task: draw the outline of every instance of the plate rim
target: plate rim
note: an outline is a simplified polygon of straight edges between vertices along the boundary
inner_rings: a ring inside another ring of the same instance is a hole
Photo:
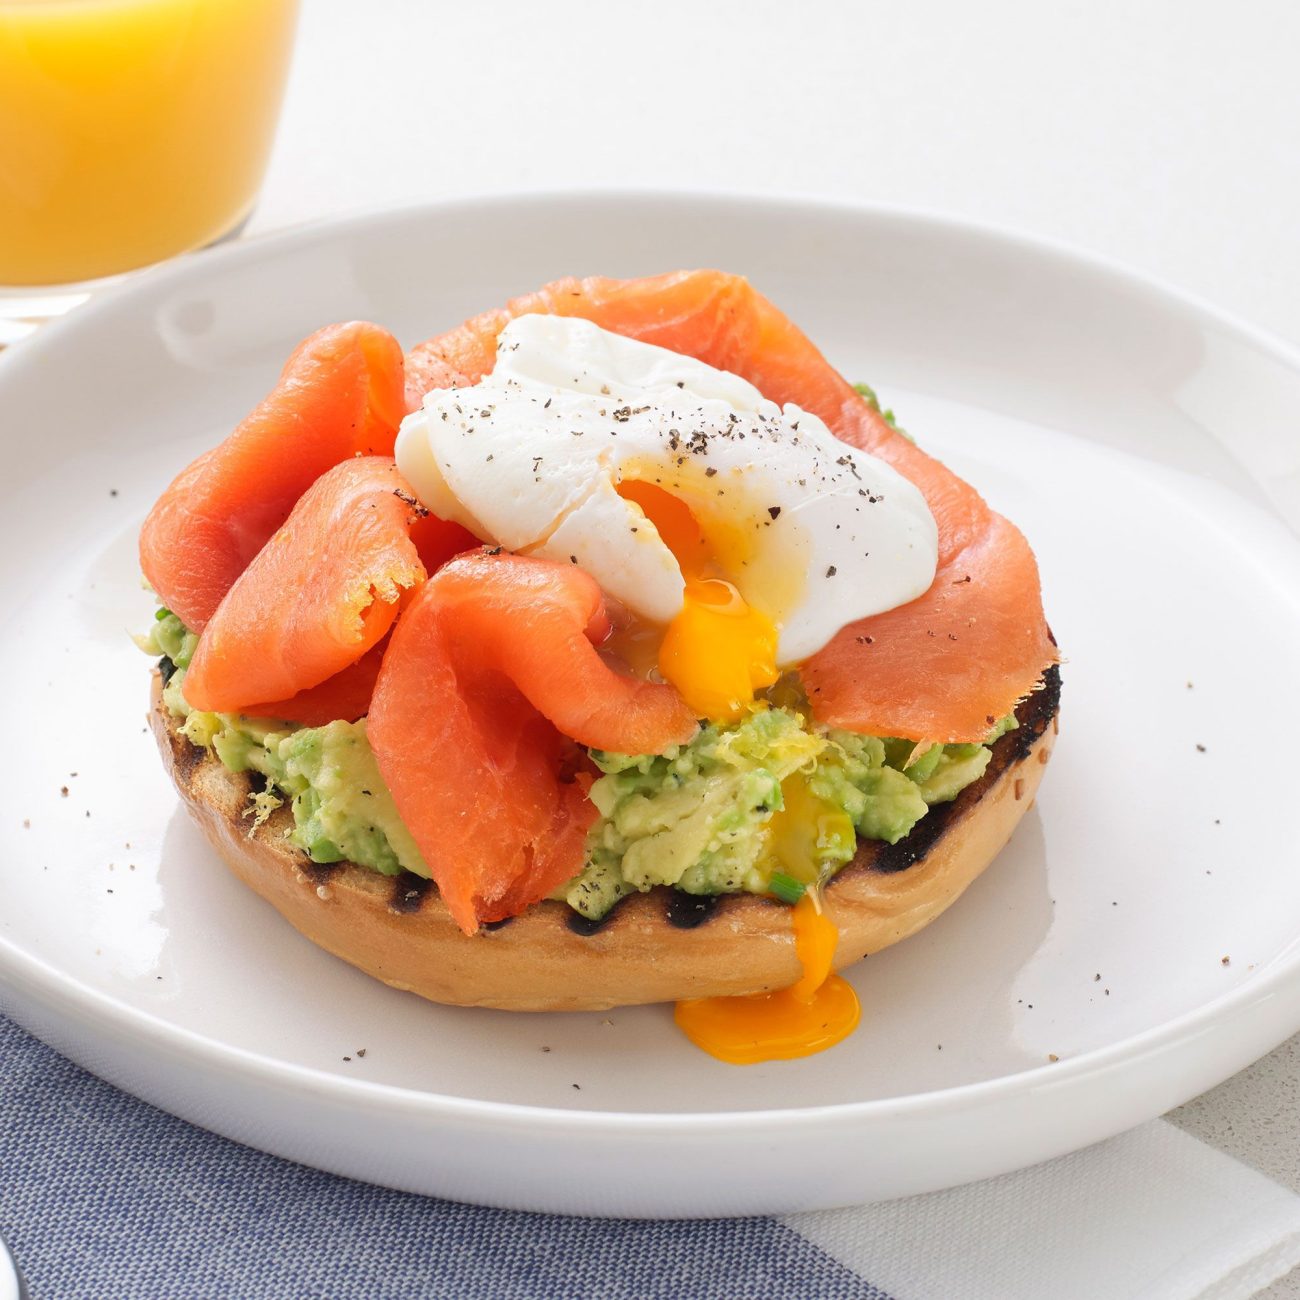
[[[747,189],[593,186],[570,187],[540,186],[478,191],[437,200],[415,200],[392,204],[356,205],[325,217],[309,219],[180,254],[166,261],[131,272],[94,293],[90,299],[0,352],[0,377],[24,358],[87,326],[103,311],[172,279],[184,279],[193,268],[252,260],[277,244],[292,245],[389,222],[397,224],[475,208],[512,206],[518,204],[589,204],[658,203],[677,205],[712,204],[733,208],[784,208],[794,212],[822,211],[847,216],[886,218],[932,228],[954,236],[972,236],[1067,262],[1143,290],[1217,324],[1224,325],[1300,372],[1300,339],[1294,342],[1195,292],[1127,260],[1054,235],[994,219],[959,215],[934,207],[848,198],[799,189],[781,194]],[[54,286],[74,293],[81,285]]]
[[[1235,987],[1163,1023],[1060,1062],[1031,1066],[989,1079],[891,1097],[797,1107],[731,1111],[626,1111],[555,1107],[472,1098],[359,1079],[265,1055],[170,1022],[66,974],[0,935],[0,985],[40,996],[63,1016],[90,1014],[121,1043],[134,1039],[184,1055],[194,1067],[232,1071],[262,1085],[287,1086],[346,1105],[365,1104],[431,1118],[557,1131],[580,1123],[586,1132],[652,1134],[702,1129],[738,1136],[776,1124],[803,1130],[890,1118],[939,1116],[998,1102],[1041,1083],[1055,1088],[1073,1085],[1185,1045],[1229,1016],[1256,1008],[1291,985],[1300,990],[1300,941],[1294,942]],[[778,195],[747,191],[604,187],[562,188],[540,187],[466,195],[440,200],[368,207],[267,232],[177,258],[135,274],[0,354],[0,403],[10,375],[41,364],[44,356],[145,295],[192,278],[273,257],[302,245],[339,238],[392,223],[429,222],[475,210],[542,205],[596,205],[613,210],[633,204],[777,211],[889,220],[926,227],[952,239],[993,243],[1101,276],[1231,332],[1300,376],[1300,347],[1144,270],[1061,239],[986,220],[973,220],[932,209],[798,193]],[[1300,1029],[1299,1020],[1276,1041]]]

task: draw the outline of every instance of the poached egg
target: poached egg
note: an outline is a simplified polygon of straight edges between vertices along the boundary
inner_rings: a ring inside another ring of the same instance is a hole
[[[904,604],[929,588],[937,565],[937,526],[919,490],[884,461],[839,442],[820,419],[792,405],[777,406],[744,379],[686,356],[606,331],[583,319],[527,314],[510,322],[499,336],[495,368],[473,387],[432,390],[402,425],[396,448],[397,465],[427,509],[466,527],[487,544],[581,566],[612,600],[616,632],[608,647],[631,668],[671,681],[701,718],[733,721],[781,672],[813,655],[849,622]]]

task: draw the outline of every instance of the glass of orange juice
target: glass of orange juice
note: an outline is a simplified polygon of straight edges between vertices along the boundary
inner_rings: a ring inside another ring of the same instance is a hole
[[[237,229],[251,211],[270,152],[291,52],[298,0],[0,0],[0,311],[20,294],[34,301],[35,287],[63,286],[108,277],[211,243]]]

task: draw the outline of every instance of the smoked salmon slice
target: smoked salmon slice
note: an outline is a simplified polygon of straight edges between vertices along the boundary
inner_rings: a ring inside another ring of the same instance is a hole
[[[433,573],[456,554],[481,546],[480,539],[461,525],[444,520],[426,511],[420,511],[419,516],[411,526],[410,536],[420,558],[428,573]]]
[[[391,458],[364,456],[335,466],[308,489],[282,526],[236,580],[201,634],[182,688],[189,703],[199,709],[246,713],[272,707],[264,701],[287,700],[326,681],[363,658],[391,629],[404,596],[423,582],[428,572],[410,535],[424,513]]]
[[[288,699],[249,705],[241,710],[246,716],[291,722],[310,727],[319,727],[336,720],[353,722],[367,714],[387,643],[386,639],[373,647],[354,663],[315,686],[307,688]]]
[[[140,563],[145,574],[164,605],[175,612],[190,630],[202,631],[231,586],[321,473],[356,455],[392,455],[396,432],[404,413],[402,351],[393,335],[373,324],[354,322],[329,326],[308,337],[290,357],[275,388],[224,441],[189,465],[164,492],[145,521],[140,538]]]
[[[368,736],[399,813],[420,847],[451,914],[467,934],[484,922],[506,918],[544,897],[582,868],[586,834],[597,813],[587,796],[592,773],[579,744],[631,753],[659,752],[694,735],[697,721],[674,689],[616,672],[602,661],[595,647],[610,631],[600,590],[592,578],[576,568],[546,560],[479,550],[454,558],[427,581],[401,615],[384,658],[368,719]]]
[[[367,714],[387,643],[386,637],[356,661],[319,684],[305,689],[288,699],[244,706],[241,711],[248,716],[287,721],[310,727],[322,726],[334,720],[355,721]],[[427,514],[416,519],[410,530],[411,539],[427,572],[434,572],[456,553],[479,546],[478,539],[461,526]]]
[[[906,605],[850,625],[801,667],[814,715],[823,723],[860,732],[934,741],[978,741],[1036,685],[1057,654],[1043,615],[1038,568],[1027,542],[1015,527],[991,510],[974,489],[895,430],[832,366],[800,330],[742,277],[706,270],[629,280],[596,278],[559,280],[415,347],[407,358],[407,401],[413,409],[430,388],[473,384],[494,367],[496,338],[510,319],[533,312],[582,317],[612,331],[689,355],[747,379],[774,402],[794,404],[819,416],[839,438],[887,461],[922,491],[939,527],[938,571],[930,590]]]

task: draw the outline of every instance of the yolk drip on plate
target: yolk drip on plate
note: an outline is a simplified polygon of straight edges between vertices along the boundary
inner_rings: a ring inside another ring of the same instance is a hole
[[[790,884],[806,886],[793,909],[794,942],[802,973],[792,986],[771,993],[678,1002],[675,1020],[693,1043],[720,1060],[736,1064],[803,1057],[834,1046],[853,1031],[860,1019],[860,1006],[852,986],[831,971],[839,932],[822,907],[816,846],[828,836],[853,832],[846,815],[815,796],[803,774],[795,773],[782,783],[783,808],[772,816],[768,830],[770,850]]]
[[[675,1021],[693,1043],[717,1059],[734,1064],[751,1064],[770,1060],[802,1058],[830,1048],[851,1034],[860,1020],[860,1005],[851,984],[830,972],[839,932],[826,914],[816,891],[807,891],[793,909],[794,939],[803,974],[793,986],[770,993],[683,1001],[676,1004]]]
[[[678,1002],[674,1018],[690,1040],[717,1059],[737,1064],[802,1057],[827,1049],[850,1034],[860,1019],[860,1006],[852,986],[831,972],[839,932],[821,906],[817,846],[829,837],[854,834],[847,816],[817,798],[798,773],[783,782],[783,808],[773,815],[768,829],[770,853],[793,888],[805,887],[792,912],[795,948],[803,973],[791,987],[770,993]],[[685,585],[683,607],[664,632],[658,648],[657,668],[700,717],[716,721],[736,721],[754,706],[755,693],[776,683],[778,631],[773,619],[744,600],[731,577],[745,561],[728,538],[707,536],[686,503],[653,483],[624,478],[618,494],[639,507],[678,562]],[[635,624],[617,631],[614,651],[643,664],[651,637]]]
[[[663,489],[644,481],[624,480],[618,487],[619,495],[639,506],[679,564],[685,584],[683,608],[667,627],[658,651],[658,669],[701,718],[732,722],[742,716],[756,692],[776,682],[777,628],[770,618],[747,603],[727,574],[729,558],[707,539],[687,505]]]

